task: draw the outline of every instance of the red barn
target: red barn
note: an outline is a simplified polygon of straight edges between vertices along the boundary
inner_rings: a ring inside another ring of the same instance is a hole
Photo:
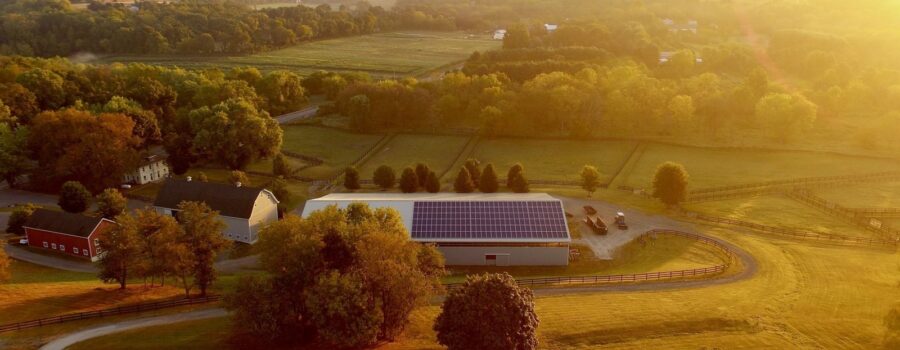
[[[51,250],[58,253],[96,261],[99,247],[98,238],[99,233],[114,225],[113,221],[99,217],[90,217],[82,215],[43,209],[37,209],[31,216],[24,226],[26,237],[30,246],[42,249]]]

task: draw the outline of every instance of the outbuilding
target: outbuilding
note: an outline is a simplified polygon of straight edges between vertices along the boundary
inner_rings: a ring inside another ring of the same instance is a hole
[[[226,225],[223,234],[225,238],[235,241],[252,244],[258,240],[258,232],[266,224],[278,220],[278,200],[271,192],[265,189],[243,186],[240,182],[234,185],[197,181],[192,181],[191,176],[184,180],[178,179],[167,180],[158,194],[153,204],[157,212],[167,215],[177,216],[179,204],[185,201],[203,202],[212,209],[218,211],[220,217]]]
[[[398,211],[412,240],[426,244],[435,244],[444,255],[447,265],[548,266],[568,264],[570,236],[562,202],[544,193],[513,194],[509,193],[482,194],[432,193],[338,193],[307,201],[303,211],[303,217],[333,204],[341,209],[354,202],[366,203],[372,208],[390,207]]]
[[[42,209],[36,209],[23,227],[29,246],[75,257],[96,261],[100,252],[99,243],[99,234],[116,224],[112,221],[101,217],[91,217],[78,214]]]

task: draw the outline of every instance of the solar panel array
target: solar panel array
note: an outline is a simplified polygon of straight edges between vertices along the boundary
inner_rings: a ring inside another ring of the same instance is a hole
[[[557,201],[414,201],[411,235],[413,239],[555,239],[562,240],[568,238],[565,218],[561,203]]]

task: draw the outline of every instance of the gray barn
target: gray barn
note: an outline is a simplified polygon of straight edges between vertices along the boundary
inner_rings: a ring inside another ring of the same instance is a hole
[[[571,239],[561,201],[543,193],[512,194],[508,193],[485,194],[427,193],[402,194],[398,193],[338,193],[307,201],[302,217],[333,204],[343,209],[350,203],[358,202],[367,203],[371,208],[388,207],[398,210],[413,241],[435,244],[445,257],[447,265],[496,265],[500,266],[533,265],[567,265]]]

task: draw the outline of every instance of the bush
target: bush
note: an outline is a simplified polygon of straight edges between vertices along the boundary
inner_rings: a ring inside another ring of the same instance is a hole
[[[16,208],[11,214],[8,220],[8,225],[5,232],[19,235],[24,235],[24,229],[23,227],[27,222],[32,214],[38,207],[30,203],[23,206]]]
[[[64,183],[61,189],[58,204],[64,211],[72,213],[83,213],[89,206],[92,196],[90,192],[80,183],[75,181],[69,181]]]
[[[396,176],[395,172],[390,166],[382,165],[376,169],[373,178],[373,182],[378,186],[382,188],[382,190],[386,190],[394,187],[396,183]]]
[[[345,170],[344,177],[344,187],[349,190],[357,190],[361,188],[359,174],[358,170],[355,167],[351,166]]]
[[[474,191],[475,187],[470,174],[466,167],[461,167],[454,184],[454,190],[458,193],[470,193]]]
[[[419,185],[419,181],[414,169],[410,167],[406,167],[403,171],[401,175],[400,182],[400,188],[402,192],[407,193],[412,193],[417,192]]]
[[[427,192],[432,193],[436,193],[440,192],[441,186],[440,182],[434,171],[429,171],[428,175],[427,175],[425,187]]]

